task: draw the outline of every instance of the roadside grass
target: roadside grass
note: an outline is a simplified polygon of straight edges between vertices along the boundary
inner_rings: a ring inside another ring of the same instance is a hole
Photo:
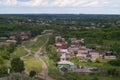
[[[10,60],[4,60],[4,63],[0,65],[1,68],[3,66],[10,67]]]
[[[39,59],[34,58],[33,56],[28,56],[30,57],[27,57],[24,59],[25,69],[27,72],[33,71],[31,70],[38,72],[36,73],[40,73],[42,71],[42,67],[40,62]]]
[[[36,51],[44,44],[48,37],[48,35],[44,35],[44,36],[39,37],[37,41],[35,42],[31,40],[25,41],[23,42],[23,46],[24,45],[29,49],[30,49],[35,52]]]
[[[93,75],[93,74],[86,75],[82,74],[68,73],[67,73],[63,75],[66,79],[56,79],[59,80],[119,80],[120,78],[118,77],[114,77],[104,76],[100,76],[96,74]]]
[[[57,67],[55,65],[57,64],[52,60],[47,57],[48,56],[43,56],[45,57],[42,57],[43,61],[47,64],[48,70],[48,75],[55,79],[60,78],[64,79],[63,78],[65,77],[62,77],[62,75]]]
[[[21,47],[17,47],[17,49],[11,54],[11,58],[15,58],[25,56],[27,53],[27,51],[23,50],[25,49]]]
[[[120,69],[120,67],[119,66],[115,66],[108,64],[108,61],[102,60],[100,60],[100,63],[94,62],[84,62],[80,61],[77,59],[71,59],[70,61],[74,63],[75,65],[82,66],[86,66],[95,67],[107,69],[112,68]]]

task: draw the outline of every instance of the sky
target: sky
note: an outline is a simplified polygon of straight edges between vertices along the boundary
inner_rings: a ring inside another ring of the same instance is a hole
[[[0,14],[120,14],[120,0],[0,0]]]

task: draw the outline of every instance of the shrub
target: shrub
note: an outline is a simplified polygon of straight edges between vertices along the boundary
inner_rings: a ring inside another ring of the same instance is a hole
[[[29,75],[30,77],[34,77],[36,74],[36,72],[34,71],[30,71]]]
[[[98,59],[97,57],[95,62],[97,63],[100,63],[99,57]]]
[[[110,65],[116,66],[120,66],[120,60],[112,60],[108,62]]]

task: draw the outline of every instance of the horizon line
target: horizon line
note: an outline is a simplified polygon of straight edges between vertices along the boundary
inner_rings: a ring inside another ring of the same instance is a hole
[[[110,13],[0,13],[0,15],[120,15],[120,14]]]

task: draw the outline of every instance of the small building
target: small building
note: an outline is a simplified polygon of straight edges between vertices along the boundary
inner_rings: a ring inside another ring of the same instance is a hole
[[[109,51],[105,53],[103,57],[104,59],[108,60],[112,60],[116,59],[116,56],[112,53],[114,52]]]
[[[75,67],[74,63],[73,63],[69,61],[61,61],[57,63],[60,70],[64,67],[65,68],[69,71],[74,69]]]
[[[10,36],[9,39],[14,40],[16,40],[16,36]]]
[[[70,60],[69,59],[71,58],[69,54],[67,53],[62,53],[61,58],[60,56],[60,61]]]
[[[9,39],[6,37],[0,37],[0,41],[3,41]]]
[[[7,43],[12,43],[16,44],[18,42],[15,40],[6,40]]]
[[[91,55],[91,59],[94,63],[98,57],[99,59],[100,57],[99,52],[89,52],[89,54]]]

